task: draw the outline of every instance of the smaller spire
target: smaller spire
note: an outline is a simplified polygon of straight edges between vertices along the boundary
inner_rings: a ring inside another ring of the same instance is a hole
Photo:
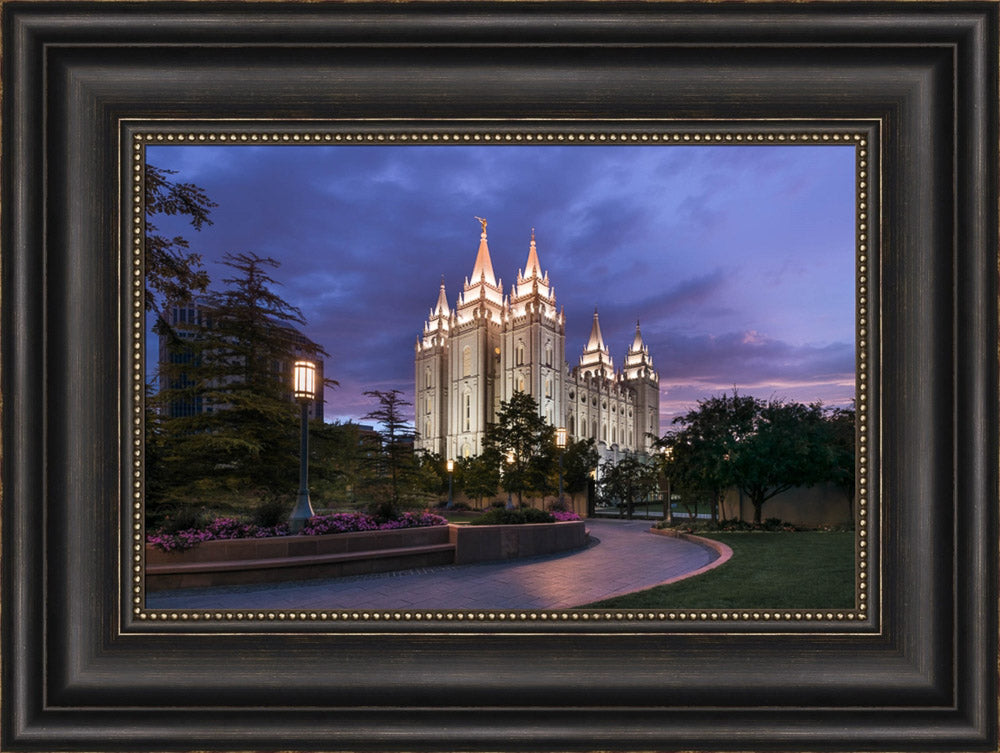
[[[606,351],[606,347],[604,343],[600,327],[597,306],[594,311],[592,329],[586,350],[589,351],[596,351],[594,350]]]
[[[438,316],[449,316],[450,310],[447,301],[445,287],[444,276],[442,275],[437,303],[433,313]]]
[[[534,228],[532,228],[531,238],[529,250],[529,254],[524,271],[524,279],[535,277],[542,278],[542,273],[536,247]]]
[[[644,350],[645,348],[644,342],[641,334],[639,321],[637,318],[635,335],[631,349],[631,351],[636,352]]]

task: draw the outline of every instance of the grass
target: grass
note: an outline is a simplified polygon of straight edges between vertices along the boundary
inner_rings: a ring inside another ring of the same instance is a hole
[[[725,543],[733,549],[733,558],[715,569],[686,580],[592,603],[583,606],[599,608],[798,608],[849,609],[855,604],[854,587],[854,532],[773,532],[709,533],[703,536]]]

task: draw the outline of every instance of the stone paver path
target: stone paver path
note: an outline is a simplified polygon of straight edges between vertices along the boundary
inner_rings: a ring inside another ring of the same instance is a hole
[[[649,521],[588,520],[587,525],[597,542],[583,550],[519,560],[433,568],[359,576],[269,584],[158,591],[147,594],[147,608],[156,609],[424,609],[559,609],[577,606],[613,596],[647,588],[703,567],[720,556],[713,550],[698,543],[649,533]]]

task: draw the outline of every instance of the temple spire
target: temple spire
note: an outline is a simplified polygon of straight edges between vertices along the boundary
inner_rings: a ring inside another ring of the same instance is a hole
[[[586,349],[588,351],[596,351],[594,350],[606,351],[607,349],[604,343],[600,327],[597,308],[595,307],[593,318],[592,330],[588,342]]]
[[[447,317],[449,315],[450,311],[447,301],[444,278],[442,275],[437,303],[433,312],[434,315]]]
[[[532,228],[530,245],[528,258],[524,270],[524,278],[538,277],[540,279],[543,277],[536,246],[534,228]]]
[[[645,346],[641,333],[639,320],[637,318],[635,334],[631,350],[635,352],[644,350]]]
[[[486,231],[487,221],[479,217],[475,217],[481,223],[482,229],[480,243],[472,275],[469,280],[470,284],[473,285],[483,280],[495,287],[498,285],[495,277],[487,241],[487,235]]]

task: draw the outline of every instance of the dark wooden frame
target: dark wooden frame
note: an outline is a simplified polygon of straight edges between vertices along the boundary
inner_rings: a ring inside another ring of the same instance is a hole
[[[300,749],[305,750],[997,750],[997,313],[997,100],[998,6],[995,2],[755,4],[213,4],[8,2],[3,6],[2,343],[3,439],[1,744],[4,750]],[[247,625],[181,619],[151,628],[132,621],[124,586],[130,540],[130,288],[119,254],[122,119],[406,120],[415,127],[473,119],[509,128],[525,120],[577,128],[586,123],[801,119],[818,124],[877,123],[881,177],[880,252],[871,283],[880,297],[879,358],[872,365],[872,491],[881,511],[881,609],[862,630],[701,622],[668,628],[635,615],[595,622],[526,620],[513,625],[339,620],[335,625],[290,618]]]

